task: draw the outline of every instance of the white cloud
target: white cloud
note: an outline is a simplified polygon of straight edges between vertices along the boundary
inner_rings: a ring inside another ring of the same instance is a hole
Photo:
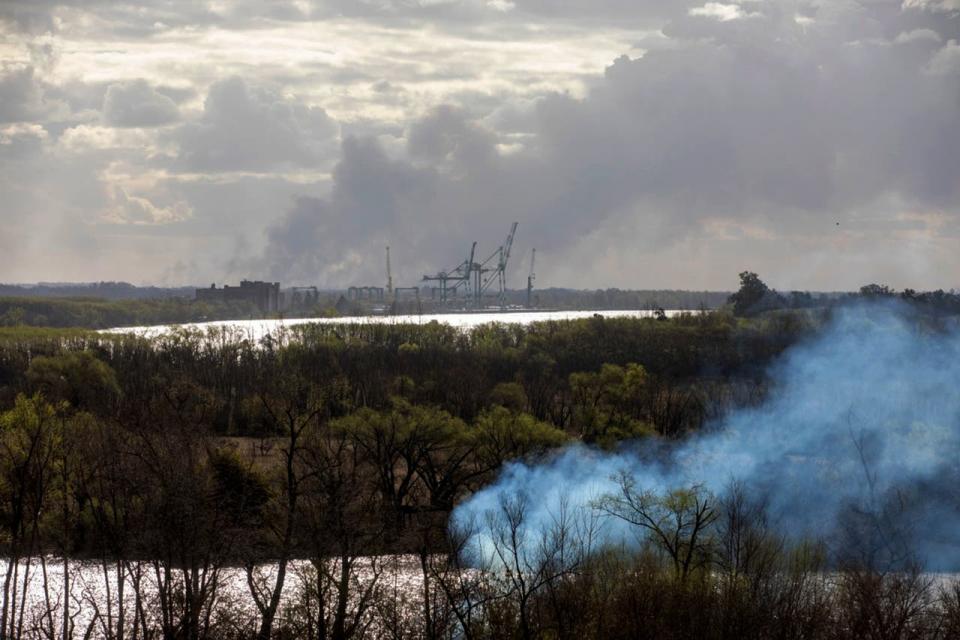
[[[937,76],[960,75],[960,45],[957,40],[949,40],[945,45],[934,54],[926,68],[927,73],[931,75]]]
[[[926,28],[921,28],[908,31],[902,32],[895,37],[894,44],[909,44],[918,42],[937,43],[942,41],[941,37],[937,32],[932,29]]]
[[[716,2],[709,2],[702,6],[691,8],[688,13],[690,16],[711,18],[723,22],[757,16],[760,14],[756,12],[747,13],[739,4],[727,4]]]
[[[85,155],[94,152],[110,150],[134,150],[141,152],[153,153],[156,149],[154,134],[147,131],[132,129],[122,129],[106,126],[81,124],[76,126],[70,127],[63,131],[56,142],[57,151],[62,154],[73,155]]]
[[[50,137],[47,132],[41,125],[32,123],[17,123],[4,126],[0,126],[0,145],[11,145],[19,139],[28,138],[40,141],[46,140]]]
[[[181,201],[176,202],[166,207],[158,206],[147,197],[128,194],[123,187],[116,186],[111,189],[110,203],[102,215],[103,221],[116,224],[151,225],[162,225],[185,221],[193,215],[193,210],[188,203]]]
[[[902,5],[904,9],[920,9],[935,12],[949,12],[960,11],[960,0],[903,0]]]

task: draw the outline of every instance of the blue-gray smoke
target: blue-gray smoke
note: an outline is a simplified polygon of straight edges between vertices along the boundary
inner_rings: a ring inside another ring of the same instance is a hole
[[[867,304],[839,309],[815,337],[789,349],[769,371],[773,391],[761,406],[736,411],[701,435],[669,449],[641,442],[612,454],[573,445],[536,466],[516,461],[505,466],[497,481],[457,507],[451,523],[460,528],[496,512],[504,496],[528,496],[527,526],[534,535],[551,527],[561,506],[587,510],[598,496],[617,492],[616,473],[625,471],[635,478],[638,487],[659,492],[700,484],[718,496],[734,481],[769,500],[772,515],[784,534],[822,539],[839,546],[841,529],[857,530],[857,520],[882,522],[887,535],[909,543],[911,556],[930,569],[960,569],[960,331],[955,320],[935,331],[900,304]],[[633,537],[622,523],[608,522],[602,530],[602,543],[628,543]],[[475,551],[490,541],[481,530],[470,542]]]

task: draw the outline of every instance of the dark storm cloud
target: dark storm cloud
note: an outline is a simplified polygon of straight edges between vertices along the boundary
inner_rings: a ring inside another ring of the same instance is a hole
[[[235,77],[213,83],[205,100],[203,115],[196,121],[184,124],[173,136],[179,147],[179,155],[174,165],[181,170],[212,172],[246,170],[256,171],[282,168],[313,167],[323,164],[336,134],[336,125],[321,108],[307,106],[279,95],[268,89],[251,86],[242,78]]]
[[[810,234],[826,220],[847,220],[893,199],[910,210],[938,209],[953,222],[960,213],[960,90],[960,48],[948,37],[957,24],[951,18],[919,29],[914,9],[902,11],[898,3],[824,5],[760,2],[718,6],[676,17],[665,29],[674,46],[614,62],[584,100],[558,94],[538,101],[533,117],[534,137],[520,152],[497,153],[498,137],[458,109],[440,108],[408,128],[407,159],[395,162],[394,173],[416,167],[433,178],[420,189],[382,179],[377,163],[343,154],[331,201],[301,204],[269,235],[275,277],[309,277],[296,244],[284,245],[287,236],[310,237],[310,221],[344,241],[329,243],[333,256],[374,253],[370,238],[408,237],[408,221],[416,219],[421,230],[411,252],[431,252],[437,263],[454,258],[439,248],[454,226],[462,239],[493,235],[515,217],[548,249],[569,250],[589,233],[630,222],[646,230],[633,246],[653,247],[699,233],[705,219],[725,217],[753,220],[778,234]],[[332,221],[355,220],[353,231],[341,231]],[[623,238],[609,237],[610,247],[622,246]]]
[[[287,214],[267,231],[268,243],[263,262],[270,273],[281,274],[288,279],[331,282],[354,277],[370,268],[370,256],[366,251],[373,246],[379,247],[376,257],[395,230],[404,229],[398,244],[408,248],[419,246],[419,221],[416,212],[420,204],[432,201],[437,177],[433,170],[416,168],[405,162],[391,160],[374,141],[348,137],[343,143],[341,160],[333,170],[334,185],[330,198],[299,198]]]
[[[492,133],[483,129],[468,121],[466,114],[462,111],[448,106],[441,106],[411,126],[408,137],[408,150],[413,159],[424,159],[436,165],[450,163],[463,170],[475,173],[480,167],[486,166],[495,161],[494,145],[496,138]]]
[[[185,247],[203,247],[216,229],[233,225],[244,240],[211,248],[200,261],[175,255],[204,279],[225,275],[210,265],[218,260],[244,272],[329,286],[382,278],[382,245],[391,244],[399,283],[459,262],[475,238],[487,254],[501,242],[510,222],[519,220],[522,249],[535,243],[577,286],[628,285],[643,264],[648,286],[678,272],[644,256],[685,249],[690,272],[703,273],[703,286],[732,286],[715,272],[778,269],[782,258],[816,248],[856,255],[868,279],[870,264],[888,263],[890,252],[872,246],[886,240],[921,277],[960,271],[955,242],[960,212],[960,13],[956,0],[702,1],[563,0],[359,1],[355,0],[203,2],[152,0],[135,3],[11,0],[0,4],[0,45],[16,55],[0,69],[0,179],[15,196],[5,215],[77,222],[109,218],[115,227],[134,222],[142,235],[183,230]],[[699,248],[728,245],[729,262],[708,265]]]
[[[179,110],[173,99],[160,93],[144,80],[137,80],[129,82],[113,84],[107,89],[102,108],[105,123],[121,127],[151,127],[169,124],[179,119]]]
[[[13,122],[32,121],[43,117],[47,111],[41,86],[36,80],[33,66],[22,66],[0,70],[0,122]]]

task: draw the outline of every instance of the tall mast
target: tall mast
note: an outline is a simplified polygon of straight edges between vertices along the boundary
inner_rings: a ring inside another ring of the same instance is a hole
[[[389,244],[386,248],[386,262],[387,284],[387,290],[388,298],[393,298],[393,285],[391,265],[390,254],[390,249]]]
[[[533,285],[535,278],[535,263],[536,249],[533,247],[531,257],[530,268],[527,283],[527,307],[532,308],[532,295]]]

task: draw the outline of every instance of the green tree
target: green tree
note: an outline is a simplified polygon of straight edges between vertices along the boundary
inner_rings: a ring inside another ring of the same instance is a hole
[[[499,405],[513,411],[522,411],[526,409],[528,402],[523,386],[516,382],[501,382],[494,387],[490,394],[490,402],[495,405]]]
[[[513,412],[498,406],[483,413],[479,416],[470,430],[471,437],[474,443],[476,464],[479,469],[486,471],[496,471],[507,461],[542,454],[551,449],[561,446],[569,439],[565,432],[545,422],[537,420],[530,414]]]
[[[14,407],[0,416],[0,531],[8,568],[3,580],[3,599],[0,611],[0,637],[22,637],[25,612],[26,592],[30,580],[31,560],[40,549],[42,520],[48,507],[55,480],[55,460],[58,441],[57,437],[56,410],[39,394],[30,397],[18,395]]]
[[[738,316],[749,316],[782,305],[782,297],[764,283],[755,272],[744,271],[739,274],[740,282],[740,289],[731,295],[728,301],[734,305],[734,313]]]
[[[573,415],[571,424],[585,442],[608,446],[614,445],[617,441],[649,435],[655,433],[647,420],[649,411],[646,393],[648,378],[645,368],[635,363],[630,363],[623,367],[611,364],[603,364],[599,372],[582,372],[571,374],[569,383],[573,400]]]
[[[51,356],[39,356],[33,359],[26,373],[28,381],[32,387],[54,401],[58,400],[67,402],[75,409],[105,414],[120,391],[116,374],[108,364],[99,359],[90,351],[73,351]]]

